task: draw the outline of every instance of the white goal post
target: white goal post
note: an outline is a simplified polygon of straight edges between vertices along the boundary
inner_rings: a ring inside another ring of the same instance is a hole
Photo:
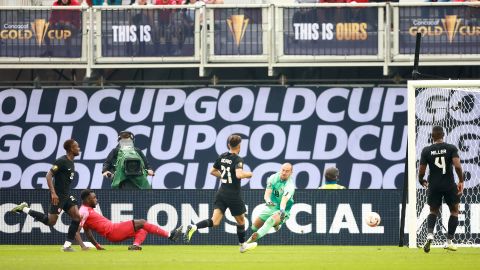
[[[429,209],[426,203],[426,191],[419,185],[417,175],[421,149],[430,144],[431,127],[438,124],[446,130],[445,142],[455,144],[459,149],[459,154],[466,177],[465,182],[465,189],[460,204],[459,224],[453,241],[459,246],[480,247],[480,241],[480,141],[480,80],[420,80],[416,81],[408,81],[408,200],[406,211],[406,225],[409,235],[409,248],[415,248],[423,245],[426,238],[426,217],[429,213]],[[447,206],[443,203],[441,213],[436,225],[433,246],[442,246],[445,240],[449,211]]]

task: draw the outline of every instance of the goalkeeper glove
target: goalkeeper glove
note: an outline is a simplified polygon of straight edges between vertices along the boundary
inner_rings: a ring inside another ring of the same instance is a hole
[[[275,205],[276,204],[271,201],[267,201],[266,204],[266,206],[270,207],[274,207]]]
[[[285,214],[285,209],[280,209],[279,213],[280,211],[280,219],[282,222],[285,218],[286,212]]]

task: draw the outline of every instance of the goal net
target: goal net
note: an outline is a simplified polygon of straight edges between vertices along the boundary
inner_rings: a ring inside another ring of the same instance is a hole
[[[445,141],[454,145],[458,148],[465,178],[465,189],[461,198],[460,206],[459,223],[453,241],[459,246],[480,246],[480,124],[480,80],[474,81],[408,81],[408,186],[407,225],[409,237],[409,247],[420,247],[425,243],[427,235],[427,217],[430,211],[427,202],[427,192],[418,182],[418,171],[420,156],[422,148],[431,144],[431,130],[434,125],[443,126],[445,133]],[[441,213],[437,220],[434,232],[434,239],[433,246],[444,246],[446,239],[448,220],[450,215],[448,207],[444,202],[441,208]],[[455,172],[455,182],[459,182]],[[427,167],[426,178],[429,173]]]

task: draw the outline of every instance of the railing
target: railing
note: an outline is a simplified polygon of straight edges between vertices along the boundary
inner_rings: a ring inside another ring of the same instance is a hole
[[[456,62],[460,61],[477,65],[480,61],[480,4],[466,4],[458,5],[454,3],[421,3],[416,4],[406,3],[392,3],[391,6],[393,13],[393,45],[391,54],[393,65],[398,63],[402,64],[402,61],[413,61],[413,57],[415,45],[415,35],[418,31],[422,33],[422,65],[451,65]]]
[[[87,9],[80,7],[51,7],[34,6],[30,7],[0,7],[0,62],[3,68],[20,68],[27,67],[36,68],[47,67],[51,68],[51,65],[61,65],[76,68],[85,68],[89,60],[87,56],[88,31],[89,27],[87,23],[89,13]]]
[[[251,5],[158,6],[138,7],[125,6],[75,7],[60,8],[46,7],[0,7],[0,68],[86,68],[88,77],[93,69],[112,68],[172,68],[185,67],[198,68],[202,77],[208,68],[221,67],[268,67],[268,74],[272,76],[278,67],[332,66],[382,66],[386,75],[390,66],[407,66],[412,65],[416,32],[422,32],[422,65],[460,65],[480,65],[480,6],[473,3],[374,3],[369,4],[329,4],[275,5],[271,4]]]

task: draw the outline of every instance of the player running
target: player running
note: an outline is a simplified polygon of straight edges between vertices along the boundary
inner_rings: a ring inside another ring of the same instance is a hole
[[[229,208],[237,223],[237,234],[240,245],[240,252],[245,252],[257,245],[256,243],[252,244],[245,243],[245,219],[244,214],[246,210],[245,204],[241,196],[241,185],[240,180],[246,178],[252,178],[252,172],[243,171],[243,159],[238,155],[240,151],[241,136],[233,134],[228,137],[227,145],[230,151],[222,154],[218,157],[212,168],[210,173],[221,180],[221,185],[216,195],[214,205],[214,211],[211,219],[201,221],[194,225],[188,225],[185,235],[185,242],[189,243],[194,233],[199,229],[209,227],[215,227],[219,226],[220,222],[223,218],[226,210]]]
[[[292,164],[288,163],[284,163],[281,167],[280,171],[270,176],[267,181],[267,186],[264,195],[264,199],[266,203],[266,208],[253,223],[251,228],[254,232],[247,241],[247,243],[254,243],[267,234],[273,226],[276,232],[281,228],[282,224],[286,222],[290,215],[290,210],[294,202],[293,197],[295,190],[295,185],[291,176],[292,172]]]
[[[79,210],[76,203],[76,199],[70,195],[70,186],[74,177],[75,169],[73,159],[80,154],[80,146],[74,139],[69,139],[64,142],[63,146],[66,151],[66,155],[62,156],[56,160],[48,172],[46,176],[47,183],[50,191],[51,206],[48,214],[46,214],[30,209],[27,203],[23,202],[12,209],[11,211],[16,213],[23,212],[31,216],[37,221],[39,221],[48,226],[52,226],[56,224],[58,217],[62,210],[68,213],[72,220],[68,230],[67,239],[64,244],[62,250],[67,252],[74,251],[71,246],[72,243],[75,239],[75,235],[79,227],[80,217]]]
[[[450,217],[448,223],[447,242],[444,248],[455,252],[457,248],[452,241],[458,224],[458,220],[460,196],[463,192],[464,186],[463,170],[461,165],[457,147],[451,144],[443,142],[444,132],[442,126],[433,126],[432,133],[433,144],[423,148],[421,155],[418,177],[420,184],[427,189],[427,202],[430,207],[430,213],[427,218],[427,231],[428,233],[426,242],[424,246],[424,252],[428,253],[430,250],[430,246],[434,238],[433,233],[440,207],[442,203],[442,196],[450,209]],[[452,163],[454,167],[459,180],[458,184],[455,184],[452,167]],[[424,179],[426,168],[428,164],[429,170],[428,181]]]
[[[94,231],[101,235],[111,242],[119,242],[130,238],[134,238],[133,245],[129,246],[127,250],[142,250],[141,244],[143,243],[148,233],[154,234],[172,241],[178,240],[182,233],[182,226],[169,233],[161,228],[142,219],[126,221],[118,223],[113,223],[109,220],[94,210],[97,204],[97,199],[96,195],[92,190],[86,189],[81,192],[82,205],[80,209],[81,220],[80,225],[84,230],[85,234],[91,243],[99,250],[104,250],[104,248],[97,242],[92,233]],[[79,243],[83,244],[79,231],[76,236]]]

